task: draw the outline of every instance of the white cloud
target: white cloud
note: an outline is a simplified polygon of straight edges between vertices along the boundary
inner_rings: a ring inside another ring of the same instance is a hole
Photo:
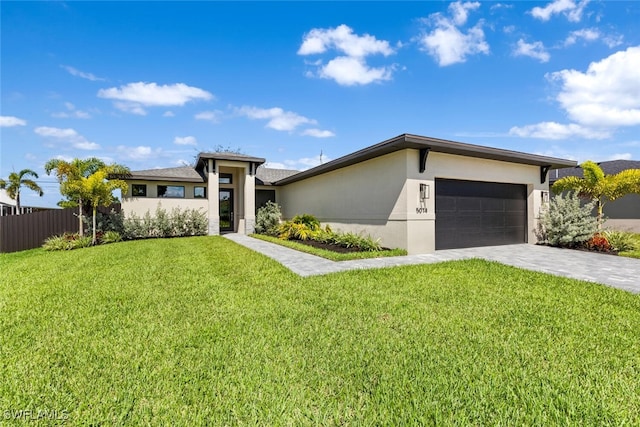
[[[176,115],[171,111],[167,111],[161,116],[166,117],[173,117]]]
[[[62,65],[60,66],[72,75],[78,77],[92,81],[105,81],[106,79],[99,77],[98,77],[91,73],[81,71],[73,67],[64,65]]]
[[[146,113],[143,107],[174,106],[182,106],[189,102],[199,100],[210,100],[214,98],[211,93],[200,88],[189,86],[183,83],[179,83],[170,85],[159,85],[155,83],[137,82],[121,86],[98,90],[98,97],[115,100],[117,101],[114,105],[120,110],[134,114],[145,115]]]
[[[265,109],[251,106],[243,106],[235,109],[237,114],[253,120],[257,119],[264,120],[268,120],[266,127],[276,130],[283,131],[292,131],[299,126],[305,124],[310,124],[314,125],[318,122],[290,111],[285,111],[281,108],[277,107]]]
[[[476,9],[481,5],[477,2],[469,2],[463,3],[459,1],[448,6],[453,18],[448,18],[439,13],[433,14],[422,21],[427,24],[436,27],[431,31],[418,37],[419,48],[435,58],[440,66],[445,66],[465,62],[468,56],[476,54],[488,54],[490,49],[482,29],[483,22],[479,21],[476,25],[463,32],[459,27],[467,22],[469,11]]]
[[[21,126],[25,126],[27,122],[25,120],[18,118],[14,116],[0,116],[0,127],[8,127]]]
[[[610,48],[613,48],[618,46],[622,44],[624,39],[623,35],[607,35],[602,37],[602,41]]]
[[[316,68],[315,72],[306,72],[307,77],[316,76],[323,78],[335,80],[338,84],[347,86],[356,85],[361,85],[390,80],[395,69],[394,65],[373,68],[368,65],[365,58],[370,55],[380,54],[386,57],[396,52],[387,40],[379,40],[370,34],[356,35],[351,28],[344,24],[334,28],[323,29],[317,28],[313,29],[303,37],[303,41],[297,53],[304,56],[308,55],[323,54],[330,50],[334,50],[342,54],[330,60],[325,64],[321,59],[307,64]]]
[[[267,162],[262,165],[266,168],[275,169],[288,169],[288,168],[284,163],[276,162]]]
[[[579,22],[582,18],[583,12],[590,0],[584,0],[577,2],[574,0],[554,0],[546,5],[545,7],[534,7],[530,12],[533,17],[543,21],[548,21],[553,15],[562,14],[571,22]]]
[[[63,103],[67,109],[67,111],[59,112],[52,113],[51,116],[55,118],[73,118],[88,119],[92,117],[88,112],[76,109],[73,103],[68,102]]]
[[[214,123],[219,123],[222,117],[223,113],[223,112],[219,110],[215,110],[213,111],[204,111],[195,115],[195,119],[199,120],[203,120],[210,121]]]
[[[636,70],[640,69],[640,45],[615,53],[597,62],[592,62],[584,73],[576,70],[563,70],[546,75],[550,81],[559,83],[561,88],[556,99],[573,123],[561,124],[554,122],[546,122],[520,127],[512,127],[509,133],[514,136],[554,139],[563,139],[573,137],[580,137],[590,139],[599,139],[610,138],[618,127],[640,125],[640,73]]]
[[[333,160],[325,155],[312,157],[304,157],[299,159],[293,160],[285,160],[283,165],[281,164],[285,170],[286,169],[305,170],[328,162]]]
[[[342,24],[335,28],[321,29],[313,29],[304,36],[303,42],[297,53],[301,55],[319,54],[325,52],[329,49],[334,49],[347,55],[353,57],[364,57],[373,54],[380,54],[388,56],[394,53],[394,49],[390,45],[388,41],[383,40],[379,40],[369,34],[365,34],[361,36],[354,34],[353,29],[346,25]]]
[[[99,144],[89,141],[83,136],[73,129],[69,128],[64,129],[51,127],[38,127],[33,130],[37,134],[44,137],[61,142],[68,142],[75,148],[85,150],[96,150],[100,148]]]
[[[132,147],[121,145],[116,148],[116,150],[120,155],[122,157],[129,160],[148,160],[158,158],[162,153],[162,149],[158,148],[155,150],[148,146],[140,146]]]
[[[634,156],[630,153],[618,153],[610,155],[605,159],[608,160],[631,160],[633,157]]]
[[[579,30],[573,31],[569,34],[565,40],[564,45],[569,46],[575,44],[579,40],[590,41],[594,41],[599,39],[601,35],[598,29],[592,29],[587,28]]]
[[[193,146],[197,145],[197,141],[195,137],[191,136],[186,136],[184,137],[175,137],[174,139],[174,143],[178,145],[193,145]]]
[[[566,111],[571,119],[585,126],[600,127],[635,126],[640,124],[640,57],[640,45],[620,51],[605,58],[598,62],[592,62],[585,73],[575,70],[563,70],[549,74],[548,79],[561,83],[561,90],[556,99]]]
[[[301,134],[305,136],[310,136],[318,138],[323,138],[332,137],[336,134],[328,130],[324,130],[312,128],[313,129],[308,129],[304,130]]]
[[[452,14],[453,22],[458,26],[464,25],[467,21],[468,17],[468,12],[478,9],[480,6],[480,2],[464,2],[459,1],[449,4],[449,10]]]
[[[147,115],[147,111],[141,105],[137,103],[119,102],[114,102],[114,106],[118,109],[124,112],[130,113],[136,115],[140,115],[144,116]]]
[[[556,140],[577,137],[589,139],[603,139],[611,137],[611,133],[606,130],[600,130],[588,128],[574,123],[568,124],[562,124],[554,122],[541,122],[541,123],[519,127],[512,127],[509,132],[510,135],[521,137],[535,138]]]
[[[340,56],[331,60],[325,65],[319,67],[318,76],[322,78],[335,80],[338,84],[346,86],[359,85],[364,85],[376,82],[391,80],[395,67],[392,66],[375,68],[369,67],[363,59],[358,57],[350,57]]]
[[[538,41],[531,43],[526,43],[523,39],[519,39],[515,48],[514,53],[515,56],[525,56],[533,58],[538,60],[543,63],[548,62],[550,58],[550,54],[546,50],[542,42]]]

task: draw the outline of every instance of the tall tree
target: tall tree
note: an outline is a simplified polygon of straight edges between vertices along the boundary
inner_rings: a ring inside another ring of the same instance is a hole
[[[583,178],[575,176],[570,176],[562,178],[555,182],[551,189],[557,194],[566,191],[576,191],[579,196],[586,199],[594,201],[597,209],[598,227],[601,230],[603,215],[603,207],[607,201],[613,201],[628,194],[640,194],[640,169],[628,169],[612,175],[605,175],[603,170],[595,163],[591,161],[586,161],[579,166],[583,169]]]
[[[84,204],[86,201],[81,192],[80,179],[87,178],[102,168],[108,167],[102,160],[92,156],[91,158],[81,159],[76,158],[70,161],[59,159],[51,159],[45,165],[45,171],[49,176],[54,170],[60,184],[60,192],[66,199],[59,201],[58,205],[62,207],[78,207],[79,234],[83,236],[83,222]],[[115,173],[120,173],[125,174],[129,172],[128,168],[116,164],[109,166]]]
[[[20,197],[21,189],[23,186],[39,194],[39,196],[43,196],[43,190],[34,180],[27,178],[30,176],[37,179],[38,175],[35,171],[28,169],[24,169],[17,173],[15,172],[9,173],[8,180],[0,179],[0,189],[6,189],[7,195],[16,201],[17,214],[20,214],[21,203],[20,202]]]
[[[96,224],[97,208],[100,206],[108,206],[118,199],[112,194],[116,190],[121,190],[122,194],[126,194],[128,187],[126,181],[119,179],[108,179],[113,175],[120,175],[122,171],[121,167],[117,165],[111,165],[102,168],[87,177],[82,177],[77,183],[77,191],[90,203],[92,210],[92,243],[96,244]]]

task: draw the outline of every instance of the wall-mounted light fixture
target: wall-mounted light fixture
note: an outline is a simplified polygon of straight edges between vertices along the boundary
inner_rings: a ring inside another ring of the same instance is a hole
[[[548,204],[550,200],[549,197],[549,191],[547,191],[544,190],[542,191],[541,192],[542,203],[544,204]]]
[[[430,195],[430,191],[429,185],[421,183],[420,186],[420,199],[424,201],[424,200],[429,199]]]

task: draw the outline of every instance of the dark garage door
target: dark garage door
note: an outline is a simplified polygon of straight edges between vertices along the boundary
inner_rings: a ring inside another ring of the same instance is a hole
[[[436,179],[435,199],[436,207],[436,220],[435,224],[436,242],[436,249],[447,249],[471,247],[525,243],[527,238],[527,218],[526,185],[443,179]]]

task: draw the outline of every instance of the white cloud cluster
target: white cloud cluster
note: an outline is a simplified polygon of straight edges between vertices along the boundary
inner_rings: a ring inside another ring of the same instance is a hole
[[[299,159],[293,160],[285,160],[282,162],[267,162],[264,166],[269,168],[280,169],[301,170],[305,170],[333,160],[325,155],[319,155],[314,157],[304,157]]]
[[[561,84],[562,88],[557,98],[560,104],[567,112],[571,118],[579,123],[590,126],[612,127],[640,125],[640,68],[640,45],[616,53],[598,62],[591,63],[585,73],[575,70],[564,70],[550,74],[549,78]]]
[[[234,108],[235,114],[246,117],[252,120],[268,120],[265,127],[276,130],[292,132],[304,125],[318,125],[317,120],[308,118],[291,111],[286,111],[280,107],[266,108],[261,108],[253,106],[244,106]],[[322,138],[335,136],[334,132],[314,128],[302,130],[301,135]]]
[[[85,150],[96,150],[100,148],[99,144],[89,141],[75,130],[70,128],[65,129],[52,127],[46,127],[42,126],[34,129],[35,133],[43,137],[60,142],[69,143],[74,148]]]
[[[120,157],[129,160],[137,161],[140,160],[148,160],[152,159],[157,158],[163,153],[162,149],[158,148],[154,150],[149,146],[138,146],[134,147],[119,145],[116,150]]]
[[[174,139],[174,143],[178,145],[190,145],[194,146],[197,145],[197,141],[195,137],[191,136],[186,136],[184,137],[175,137]]]
[[[26,125],[26,121],[17,117],[13,116],[0,116],[0,127],[5,127],[24,126]]]
[[[214,123],[218,123],[222,120],[223,112],[219,110],[214,110],[212,111],[205,111],[198,113],[195,115],[195,119],[209,121]]]
[[[584,29],[576,30],[569,33],[564,42],[564,46],[570,46],[575,44],[581,40],[585,42],[591,42],[600,40],[610,48],[616,47],[622,44],[623,36],[610,34],[608,35],[603,34],[598,28],[586,28]]]
[[[548,75],[548,79],[559,84],[561,88],[556,98],[562,108],[574,123],[560,124],[553,122],[546,122],[520,127],[512,127],[510,134],[523,137],[558,139],[577,137],[596,139],[609,138],[618,127],[640,125],[640,53],[640,45],[616,53],[597,62],[591,62],[586,72],[565,69]]]
[[[525,56],[533,58],[538,60],[543,63],[549,62],[550,55],[545,48],[542,42],[538,41],[531,43],[526,43],[523,39],[519,39],[515,48],[514,53],[515,56]]]
[[[303,131],[301,134],[305,136],[310,136],[318,138],[323,138],[332,137],[336,134],[328,130],[323,130],[314,128],[310,128]]]
[[[170,85],[159,85],[155,83],[138,82],[120,86],[98,90],[98,97],[115,100],[114,105],[119,109],[129,113],[141,115],[146,115],[147,113],[144,107],[173,106],[182,106],[191,101],[202,100],[208,101],[214,98],[211,93],[200,88],[189,86],[183,83],[179,83]]]
[[[69,102],[65,102],[66,111],[52,113],[51,116],[55,118],[73,118],[88,119],[92,117],[88,112],[76,109],[76,108],[73,104]]]
[[[553,15],[562,14],[571,22],[580,22],[585,8],[591,0],[584,0],[576,2],[575,0],[555,0],[542,7],[534,7],[530,12],[534,18],[544,21],[549,21]]]
[[[61,68],[65,69],[67,72],[74,76],[82,78],[87,80],[94,81],[105,81],[106,79],[99,77],[98,77],[91,73],[81,71],[73,67],[64,65],[61,65]]]
[[[573,123],[567,124],[563,124],[555,122],[543,122],[535,124],[518,127],[512,127],[509,133],[514,136],[556,140],[561,139],[565,139],[573,137],[579,137],[587,139],[603,139],[611,137],[611,132],[606,130],[596,130]]]
[[[330,50],[339,51],[339,55],[324,64],[322,60],[311,63],[317,69],[313,72],[308,73],[308,75],[327,79],[331,79],[344,86],[363,85],[391,79],[395,66],[372,67],[366,63],[366,56],[380,54],[386,57],[396,52],[390,45],[388,41],[380,40],[369,34],[359,35],[355,34],[352,28],[344,24],[337,27],[325,29],[317,28],[313,29],[304,36],[303,41],[297,53],[302,56],[322,54]]]
[[[279,107],[275,107],[266,109],[250,106],[243,106],[235,109],[237,115],[245,116],[250,119],[254,119],[268,120],[266,127],[276,130],[283,131],[292,131],[302,124],[317,124],[317,121],[300,115],[290,111],[286,111]]]
[[[490,50],[482,28],[483,20],[479,22],[465,32],[460,28],[467,23],[469,12],[480,8],[480,2],[465,2],[457,1],[449,5],[449,11],[452,17],[446,17],[440,13],[434,13],[422,22],[434,27],[430,32],[422,35],[418,38],[418,43],[421,49],[436,59],[440,67],[465,62],[468,56],[478,54],[488,54]]]

